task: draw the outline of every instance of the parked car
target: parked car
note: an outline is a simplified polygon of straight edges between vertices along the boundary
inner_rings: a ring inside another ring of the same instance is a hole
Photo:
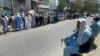
[[[91,17],[95,17],[95,15],[93,14],[91,15],[89,16]]]

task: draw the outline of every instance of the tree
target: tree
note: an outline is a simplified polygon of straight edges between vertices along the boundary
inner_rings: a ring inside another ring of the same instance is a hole
[[[70,3],[71,11],[75,13],[75,12],[80,13],[83,5],[83,0],[76,0]]]
[[[70,4],[70,0],[65,0],[67,1],[65,2]]]
[[[64,10],[64,9],[66,5],[66,0],[59,0],[59,3],[57,9],[60,10]]]
[[[95,4],[94,4],[93,0],[85,0],[84,3],[84,5],[83,9],[82,7],[83,11],[89,12],[94,10],[94,8]]]
[[[74,12],[82,13],[87,12],[95,13],[99,11],[100,5],[98,2],[100,0],[76,0],[70,3],[71,10],[69,11]]]
[[[83,5],[82,11],[85,12],[85,11],[88,12],[94,13],[98,12],[99,7],[100,3],[99,5],[98,0],[85,0],[84,3],[84,7]]]

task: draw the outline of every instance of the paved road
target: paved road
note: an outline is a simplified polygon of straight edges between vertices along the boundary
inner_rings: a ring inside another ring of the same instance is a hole
[[[76,21],[77,20],[65,20],[67,21],[63,21],[55,24],[50,24],[50,25],[37,28],[32,29],[19,32],[8,33],[7,35],[1,35],[0,38],[0,56],[62,56],[64,44],[61,48],[61,44],[60,39],[62,37],[68,36],[67,35],[72,32],[72,29],[75,29]]]

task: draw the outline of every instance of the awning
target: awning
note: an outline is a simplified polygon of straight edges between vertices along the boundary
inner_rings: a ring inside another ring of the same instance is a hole
[[[39,4],[43,2],[43,0],[31,0],[37,3],[38,4]]]
[[[39,5],[38,8],[44,8],[49,9],[50,7],[51,6],[43,5]]]
[[[31,0],[34,1],[39,1],[37,0]]]

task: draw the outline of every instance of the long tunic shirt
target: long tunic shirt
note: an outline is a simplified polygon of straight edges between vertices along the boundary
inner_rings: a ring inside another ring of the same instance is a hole
[[[77,35],[78,31],[77,31],[75,32],[74,32],[65,39],[66,48],[65,46],[64,51],[64,52],[63,56],[70,56],[72,54],[76,54],[74,53],[79,54],[79,48],[80,44],[77,42],[79,41]],[[92,35],[92,32],[89,30],[84,30],[83,33],[81,43],[81,45],[85,43],[89,40]]]
[[[96,37],[100,32],[100,21],[93,23],[90,27],[92,28],[92,32],[94,37]]]
[[[15,18],[16,25],[19,31],[23,29],[23,22],[21,17],[17,16]]]

